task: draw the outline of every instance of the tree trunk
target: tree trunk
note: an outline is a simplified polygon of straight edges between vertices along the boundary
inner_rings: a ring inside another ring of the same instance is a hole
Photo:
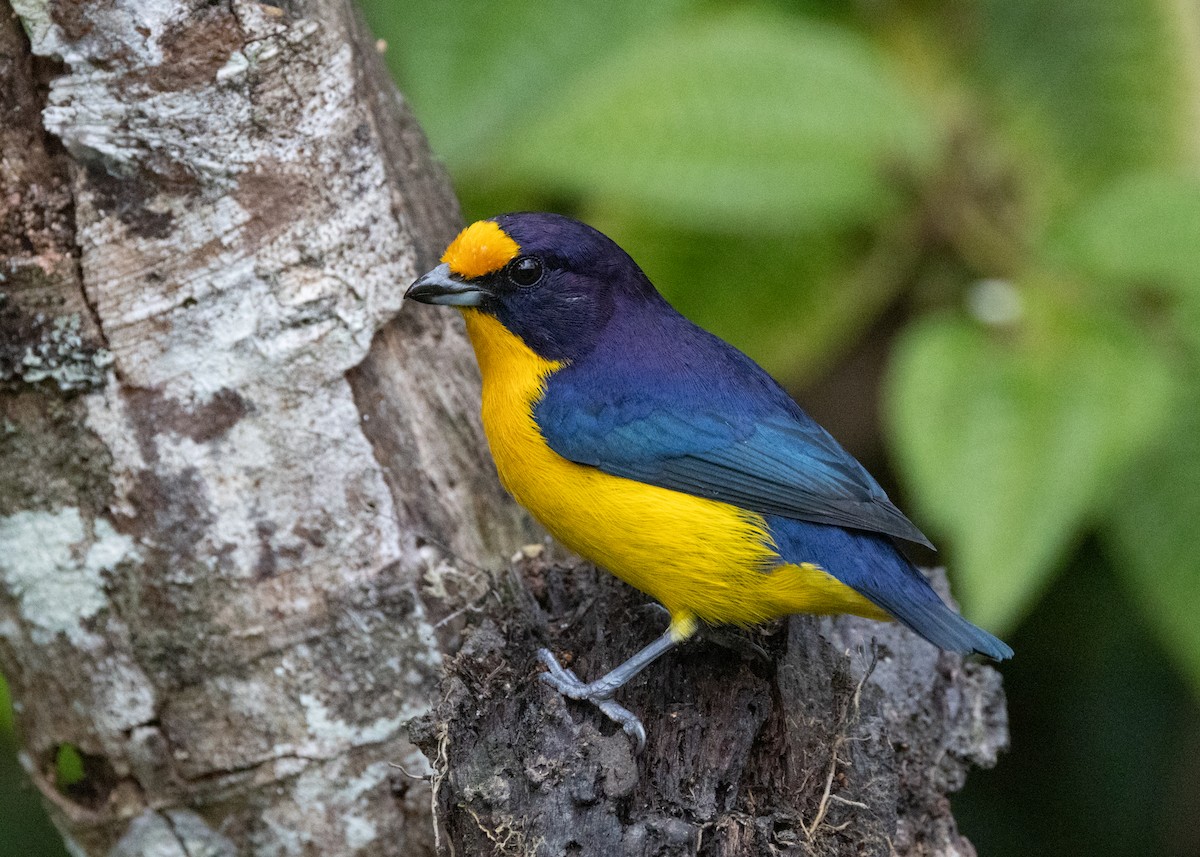
[[[126,0],[91,4],[22,0],[0,8],[2,273],[0,308],[0,668],[11,683],[27,768],[72,847],[83,854],[429,854],[429,801],[388,764],[422,765],[401,724],[429,707],[441,671],[433,621],[487,585],[470,564],[491,566],[527,538],[528,525],[496,485],[477,417],[476,370],[458,322],[448,313],[407,313],[389,327],[407,282],[432,264],[458,225],[453,195],[348,0],[314,0],[286,5]],[[56,771],[56,757],[80,754],[84,777],[68,784]]]
[[[75,853],[94,855],[417,855],[434,853],[430,784],[403,772],[428,770],[403,725],[434,762],[435,833],[444,854],[964,854],[972,849],[956,832],[945,794],[961,785],[968,762],[990,763],[1007,738],[997,673],[935,650],[901,629],[853,620],[795,620],[762,635],[734,635],[734,651],[703,641],[662,659],[620,695],[647,722],[649,748],[635,759],[627,739],[587,707],[563,700],[536,679],[533,650],[546,641],[592,678],[656,636],[665,621],[639,595],[591,567],[529,559],[495,578],[487,573],[535,532],[497,486],[477,419],[477,374],[455,314],[426,310],[395,315],[405,284],[432,264],[458,224],[454,200],[348,0],[297,0],[278,7],[239,0],[14,1],[16,17],[0,2],[0,256],[0,667],[11,683],[24,749],[21,759]],[[61,759],[79,756],[83,777],[66,778]]]

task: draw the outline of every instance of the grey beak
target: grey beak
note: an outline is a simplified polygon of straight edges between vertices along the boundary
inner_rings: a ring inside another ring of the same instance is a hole
[[[404,298],[428,304],[468,307],[478,306],[492,294],[480,286],[461,281],[451,273],[448,264],[443,263],[419,278],[408,289]]]

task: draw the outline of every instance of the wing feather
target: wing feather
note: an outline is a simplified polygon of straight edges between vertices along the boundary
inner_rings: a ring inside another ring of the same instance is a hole
[[[535,409],[536,420],[550,448],[564,457],[614,475],[728,503],[759,512],[889,535],[932,547],[929,541],[892,503],[877,482],[827,432],[795,405],[764,408],[761,396],[743,408],[735,397],[724,396],[722,413],[696,404],[696,395],[686,397],[669,387],[648,385],[634,402],[609,401],[603,387],[555,386],[552,382]]]

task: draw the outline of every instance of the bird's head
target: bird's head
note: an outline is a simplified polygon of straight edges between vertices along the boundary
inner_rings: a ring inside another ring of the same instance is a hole
[[[587,353],[610,318],[618,301],[662,300],[640,269],[620,247],[594,228],[563,216],[544,213],[514,213],[472,223],[455,238],[442,257],[442,263],[412,283],[405,297],[424,303],[454,306],[491,315],[546,360],[573,360]]]

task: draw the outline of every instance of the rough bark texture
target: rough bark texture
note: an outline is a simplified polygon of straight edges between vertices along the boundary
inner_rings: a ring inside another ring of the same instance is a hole
[[[442,557],[491,565],[526,539],[526,523],[497,488],[478,423],[474,365],[456,320],[448,313],[411,313],[374,336],[400,305],[403,288],[452,236],[458,216],[451,192],[347,1],[305,0],[280,5],[190,0],[112,0],[90,3],[23,0],[0,7],[0,206],[0,668],[10,681],[24,747],[21,758],[75,852],[91,854],[416,854],[429,851],[428,800],[388,764],[423,765],[400,725],[429,706],[441,669],[432,621],[481,590],[480,576],[458,573]],[[56,782],[55,758],[64,746],[82,754],[85,778],[71,785]]]
[[[13,0],[16,16],[0,1],[0,665],[11,685],[24,746],[21,759],[75,853],[94,855],[421,855],[434,851],[430,784],[399,772],[428,770],[403,725],[421,714],[412,734],[434,761],[441,848],[454,854],[967,854],[943,795],[961,784],[967,762],[989,763],[1006,738],[997,674],[934,650],[901,630],[851,621],[799,620],[756,638],[766,655],[750,656],[703,643],[666,658],[620,696],[646,719],[651,745],[635,760],[626,739],[586,707],[564,701],[534,678],[533,648],[545,640],[591,678],[653,638],[664,622],[639,596],[592,568],[531,561],[497,583],[483,571],[532,537],[527,520],[499,493],[477,420],[477,373],[454,313],[427,310],[394,316],[405,284],[427,267],[458,225],[454,199],[347,1]],[[82,755],[84,779],[58,783],[55,760],[63,749]],[[442,685],[443,653],[457,651]],[[875,670],[865,639],[879,638]]]
[[[433,762],[441,839],[453,854],[764,857],[784,855],[974,855],[972,845],[957,831],[947,795],[963,786],[970,764],[991,766],[1007,743],[1007,719],[998,672],[943,652],[900,627],[852,618],[797,617],[759,633],[723,633],[724,641],[700,641],[662,658],[618,694],[618,700],[641,715],[649,736],[645,752],[635,757],[630,740],[590,705],[567,701],[537,679],[536,647],[547,644],[586,680],[599,676],[660,634],[667,619],[638,593],[590,566],[557,567],[536,559],[521,564],[505,589],[502,607],[490,610],[448,665],[440,706],[412,724],[413,738]]]

